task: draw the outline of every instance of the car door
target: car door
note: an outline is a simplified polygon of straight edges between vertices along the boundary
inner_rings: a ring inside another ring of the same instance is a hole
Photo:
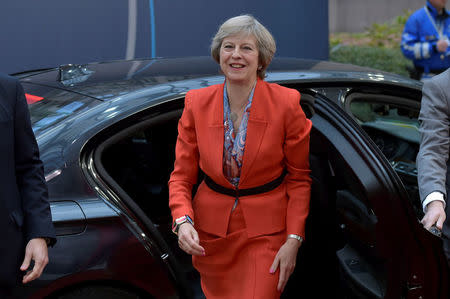
[[[347,90],[343,104],[345,110],[363,129],[384,155],[401,180],[408,194],[408,200],[414,212],[411,216],[416,224],[423,216],[423,211],[418,191],[417,178],[416,158],[420,144],[420,138],[418,117],[420,109],[420,102],[421,94],[415,89],[400,88],[394,89],[375,87],[371,93],[371,88],[352,88]],[[443,253],[441,240],[428,232],[420,225],[415,225],[417,231],[413,236],[414,242],[430,253],[428,259],[435,260],[436,265],[432,266],[428,262],[424,263],[424,267],[438,272],[449,273]],[[423,288],[427,289],[434,284],[433,288],[440,288],[432,281],[427,282],[428,278],[424,277]],[[410,282],[410,289],[415,289],[414,282]],[[444,285],[448,280],[448,276],[444,281]],[[413,277],[419,277],[413,273]]]
[[[168,204],[168,188],[167,183],[173,166],[178,120],[182,113],[183,97],[177,96],[166,103],[155,105],[148,104],[145,109],[109,126],[107,130],[102,131],[85,146],[82,161],[86,164],[85,169],[87,176],[93,177],[94,185],[105,190],[106,198],[131,219],[134,225],[133,230],[142,237],[141,242],[151,254],[165,269],[167,277],[176,286],[176,298],[186,298],[205,299],[201,291],[198,273],[192,268],[191,257],[179,249],[177,237],[171,231],[172,220]],[[167,278],[149,281],[149,285],[158,285]],[[159,297],[154,294],[150,293],[153,297]]]
[[[311,160],[313,182],[318,177],[319,184],[313,185],[309,231],[313,239],[309,245],[305,242],[304,251],[311,247],[310,251],[322,251],[323,247],[332,247],[335,252],[335,259],[325,252],[322,256],[330,263],[336,263],[336,271],[341,282],[333,288],[340,294],[338,298],[436,298],[448,298],[448,271],[443,254],[440,240],[423,229],[407,192],[398,175],[383,153],[361,128],[378,128],[375,124],[364,125],[354,118],[359,109],[368,109],[354,104],[353,109],[355,113],[352,117],[339,108],[337,104],[314,90],[302,88],[302,101],[310,102],[313,126],[311,138],[311,158],[317,157],[329,165],[330,173],[321,177],[325,184],[320,184],[320,175],[315,169],[317,163]],[[389,106],[384,114],[402,117],[408,125],[410,143],[415,141],[414,129],[417,105],[410,110],[398,110],[406,103],[398,103],[399,107]],[[331,274],[315,274],[321,263],[316,259],[306,259],[307,276],[317,275],[317,281]],[[331,213],[317,217],[317,210],[334,210],[335,214]],[[400,162],[412,162],[398,159],[396,166],[400,167]],[[315,237],[326,232],[326,238]],[[317,200],[317,193],[326,200]],[[319,292],[329,295],[322,287]],[[405,153],[412,155],[407,149],[403,149]],[[327,194],[320,195],[325,190]]]

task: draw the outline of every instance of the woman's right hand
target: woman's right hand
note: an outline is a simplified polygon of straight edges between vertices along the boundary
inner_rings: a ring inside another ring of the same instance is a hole
[[[203,247],[199,245],[199,239],[198,234],[194,227],[189,223],[182,223],[178,230],[178,244],[181,249],[187,253],[191,255],[196,255],[203,256],[205,255],[205,251]]]

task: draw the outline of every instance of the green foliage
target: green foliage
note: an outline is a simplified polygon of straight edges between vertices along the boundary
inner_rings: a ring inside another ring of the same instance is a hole
[[[403,15],[396,17],[390,21],[381,24],[375,23],[371,25],[368,29],[365,34],[370,40],[369,45],[379,47],[394,48],[398,47],[401,38],[401,34],[403,30],[405,24],[412,12],[411,10],[406,10]]]
[[[401,15],[396,17],[389,21],[381,24],[375,23],[370,26],[365,32],[359,33],[341,33],[330,35],[330,60],[338,62],[355,64],[356,65],[365,66],[406,76],[408,76],[407,67],[412,67],[412,62],[405,58],[402,54],[400,48],[401,36],[404,26],[412,11],[408,10]]]
[[[330,60],[335,62],[348,63],[356,65],[369,67],[405,76],[409,76],[407,69],[407,67],[412,67],[412,62],[404,57],[400,50],[401,49],[392,49],[381,47],[359,46],[343,46],[330,53]]]
[[[342,43],[342,38],[333,36],[330,36],[329,41],[330,49],[335,47],[336,46],[337,46]]]

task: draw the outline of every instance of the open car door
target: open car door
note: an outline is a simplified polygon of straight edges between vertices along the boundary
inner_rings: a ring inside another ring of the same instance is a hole
[[[320,298],[327,296],[335,298],[448,298],[448,267],[443,253],[441,240],[424,229],[420,223],[412,201],[400,178],[382,152],[357,122],[337,105],[320,94],[310,90],[300,90],[302,94],[302,107],[313,122],[313,129],[311,133],[311,166],[313,182],[310,214],[307,221],[306,241],[302,247],[298,259],[298,265],[291,281],[297,282],[289,284],[285,298],[290,298],[290,294],[308,291]],[[299,287],[298,282],[302,280],[310,282]]]

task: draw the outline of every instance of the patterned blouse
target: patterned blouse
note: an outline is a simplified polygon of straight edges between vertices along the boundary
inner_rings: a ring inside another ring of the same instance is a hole
[[[243,115],[237,134],[235,134],[231,117],[231,111],[226,89],[226,81],[224,87],[223,103],[224,109],[224,140],[223,163],[223,172],[226,178],[237,188],[239,184],[243,157],[246,139],[247,130],[247,126],[250,109],[252,103],[255,86],[253,88],[251,92],[246,106]],[[238,204],[236,200],[235,205]]]

